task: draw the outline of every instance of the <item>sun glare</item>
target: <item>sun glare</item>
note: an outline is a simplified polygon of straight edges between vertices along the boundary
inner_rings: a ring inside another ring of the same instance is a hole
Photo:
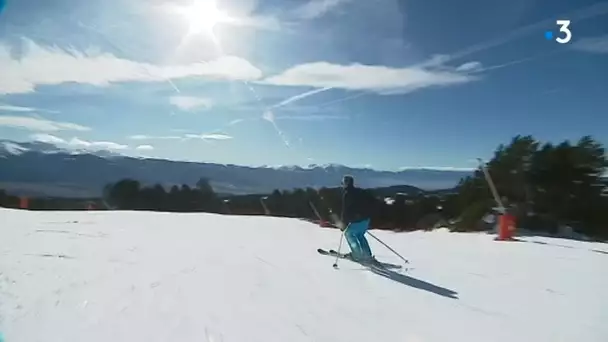
[[[188,22],[189,28],[189,34],[195,34],[205,32],[203,31],[211,32],[216,24],[225,22],[229,22],[231,18],[217,8],[215,1],[211,0],[195,0],[191,5],[180,9],[181,14],[185,17]]]

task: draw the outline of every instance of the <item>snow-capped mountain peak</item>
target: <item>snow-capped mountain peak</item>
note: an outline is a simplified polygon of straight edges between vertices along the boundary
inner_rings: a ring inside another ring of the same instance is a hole
[[[0,156],[5,157],[11,155],[20,155],[27,152],[32,152],[46,154],[56,154],[83,155],[87,154],[105,158],[117,156],[121,156],[121,155],[111,151],[105,150],[93,150],[82,148],[64,148],[50,143],[38,141],[22,142],[18,142],[7,140],[0,140]]]

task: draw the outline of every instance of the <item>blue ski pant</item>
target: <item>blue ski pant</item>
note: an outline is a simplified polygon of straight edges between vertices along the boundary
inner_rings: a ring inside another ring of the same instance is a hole
[[[371,257],[371,250],[367,240],[365,237],[365,234],[369,227],[370,221],[369,219],[357,222],[351,223],[346,227],[344,233],[347,241],[354,257]]]

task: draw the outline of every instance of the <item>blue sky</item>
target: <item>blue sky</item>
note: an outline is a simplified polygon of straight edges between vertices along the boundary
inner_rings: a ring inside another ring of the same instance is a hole
[[[515,134],[531,134],[544,141],[575,140],[588,133],[608,145],[608,2],[581,0],[448,1],[430,0],[215,0],[217,11],[204,0],[6,0],[0,16],[0,138],[20,141],[39,140],[67,148],[96,150],[105,149],[129,155],[248,165],[297,165],[333,163],[393,170],[405,167],[472,168],[476,157],[489,158],[498,144],[508,142]],[[547,30],[561,37],[556,19],[570,19],[571,41],[565,45],[544,38]]]

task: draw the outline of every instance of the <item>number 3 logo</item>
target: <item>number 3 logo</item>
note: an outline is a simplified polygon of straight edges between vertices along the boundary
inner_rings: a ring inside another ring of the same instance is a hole
[[[557,37],[556,40],[558,43],[563,44],[567,43],[571,40],[572,36],[572,34],[569,28],[569,26],[571,22],[570,20],[558,20],[556,21],[557,25],[560,25],[560,32],[561,32],[565,33],[565,37]]]

